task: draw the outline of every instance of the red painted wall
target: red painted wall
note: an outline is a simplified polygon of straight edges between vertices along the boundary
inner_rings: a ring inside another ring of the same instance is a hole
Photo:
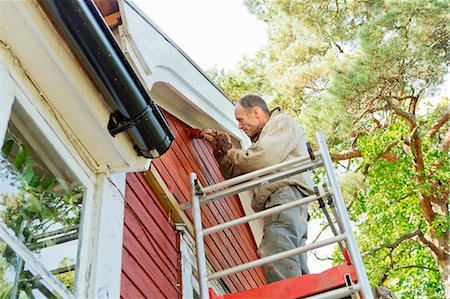
[[[160,203],[157,197],[148,185],[142,173],[127,174],[127,182],[125,194],[125,218],[122,263],[121,298],[178,298],[179,286],[179,268],[178,257],[179,247],[176,233],[173,225],[168,219],[166,210]]]
[[[179,251],[177,236],[173,225],[167,218],[168,214],[146,182],[142,174],[128,174],[127,179],[124,239],[121,296],[125,298],[176,298],[181,287],[177,286],[179,282],[179,272],[180,266],[177,259]],[[171,192],[180,203],[190,202],[189,173],[193,171],[197,173],[202,185],[210,185],[223,180],[209,145],[205,141],[197,139],[190,140],[186,132],[187,125],[166,112],[166,117],[176,137],[169,151],[161,157],[152,161]],[[245,224],[205,238],[207,257],[217,271],[259,258],[256,253],[257,247],[251,234],[250,227]],[[243,216],[244,212],[237,196],[231,196],[224,199],[202,206],[202,220],[205,226],[210,226]],[[257,287],[266,283],[261,267],[224,278],[227,287],[233,292]],[[191,211],[187,210],[188,215],[191,219]]]

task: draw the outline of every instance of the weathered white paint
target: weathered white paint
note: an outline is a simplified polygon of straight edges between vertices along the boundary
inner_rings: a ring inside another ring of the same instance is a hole
[[[133,149],[128,157],[118,152],[117,147],[121,150],[120,140],[111,138],[105,129],[98,130],[98,119],[93,117],[103,114],[106,122],[108,112],[89,80],[79,69],[74,59],[64,46],[60,40],[55,40],[56,32],[51,28],[41,28],[49,25],[33,2],[0,2],[0,12],[8,11],[8,18],[0,18],[0,64],[2,70],[1,91],[2,95],[11,94],[53,146],[68,167],[86,188],[84,199],[82,222],[80,232],[76,288],[76,298],[120,297],[121,258],[123,219],[123,195],[125,184],[125,174],[109,175],[110,171],[121,169],[145,169],[149,162],[141,158],[137,158]],[[2,131],[9,118],[11,101],[1,101],[0,110],[2,117]],[[84,130],[77,130],[66,116],[72,116],[82,126],[87,124],[93,126]],[[87,147],[83,134],[91,129],[92,145]],[[97,156],[106,156],[104,160],[98,160],[91,152],[92,146],[101,150]],[[78,110],[77,105],[89,112],[78,115],[73,112]],[[130,145],[125,137],[123,144]],[[15,31],[9,25],[21,29]],[[23,35],[19,38],[12,35],[13,30],[15,35]],[[52,93],[59,88],[59,94]],[[28,46],[23,39],[28,39]],[[30,24],[34,19],[37,23]],[[87,103],[94,105],[86,107]]]
[[[189,248],[185,239],[185,226],[182,224],[176,225],[176,229],[180,235],[180,243],[181,269],[182,296],[183,299],[194,299],[194,293],[193,295],[194,290],[193,283],[193,275],[191,262],[189,256]]]
[[[12,106],[14,100],[14,96],[12,86],[11,79],[7,70],[0,61],[0,148],[2,148],[6,134],[7,129]]]
[[[70,136],[67,135],[62,127],[58,125],[56,112],[49,107],[47,102],[42,101],[42,96],[30,79],[18,66],[17,61],[13,57],[13,60],[7,51],[6,55],[0,55],[0,66],[2,66],[3,77],[12,79],[1,80],[2,90],[8,90],[12,97],[23,110],[21,117],[27,118],[36,125],[36,129],[43,132],[45,139],[40,141],[41,144],[51,145],[64,161],[65,166],[69,168],[85,188],[85,198],[93,198],[94,184],[95,175],[90,171],[69,141]],[[17,250],[27,263],[31,263],[31,265],[46,281],[50,281],[50,285],[55,284],[51,281],[56,279],[52,276],[49,278],[47,274],[41,272],[43,268],[46,271],[44,266],[38,262],[22,255],[32,255],[25,246],[18,246]],[[5,119],[6,124],[10,117],[11,108],[3,105],[0,108],[0,112]],[[78,274],[83,273],[79,276],[89,277],[90,268],[83,272],[78,271]],[[89,207],[85,205],[82,209],[89,215]],[[83,243],[83,234],[80,237],[80,243]],[[5,54],[5,51],[0,51],[0,54]],[[70,297],[63,293],[63,297]],[[52,161],[46,161],[47,164]]]
[[[98,175],[94,194],[88,194],[83,207],[84,211],[80,230],[83,238],[78,257],[80,262],[77,280],[77,297],[84,298],[120,298],[120,286],[123,232],[124,210],[124,197],[126,176],[123,172],[122,174],[114,174],[109,177],[102,174]]]
[[[53,109],[61,116],[61,120],[70,131],[75,132],[70,140],[74,145],[92,171],[97,172],[109,171],[114,172],[144,170],[149,166],[149,160],[137,156],[126,134],[119,134],[115,137],[111,136],[106,128],[111,110],[93,83],[83,70],[65,43],[41,9],[35,1],[0,1],[0,10],[2,14],[0,21],[0,39],[7,49],[8,55],[13,56],[14,64],[33,80],[45,99],[49,101]]]
[[[123,2],[119,0],[123,24],[121,29],[122,35],[122,42],[130,52],[135,52],[134,56],[140,59],[134,63],[149,67],[150,73],[140,73],[150,90],[154,100],[161,106],[191,126],[202,127],[213,127],[225,129],[237,138],[241,138],[242,134],[237,128],[234,118],[234,106],[229,100],[214,84],[194,62],[180,49],[141,11],[130,1],[126,0]]]

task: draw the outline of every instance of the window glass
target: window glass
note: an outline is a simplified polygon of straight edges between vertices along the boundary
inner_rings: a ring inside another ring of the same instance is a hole
[[[12,111],[0,157],[0,216],[2,220],[25,245],[45,268],[53,273],[69,290],[73,292],[79,242],[78,230],[80,221],[82,204],[85,188],[66,164],[61,156],[47,139],[17,101],[13,105]],[[0,298],[6,296],[11,297],[12,292],[16,294],[15,298],[47,297],[54,298],[53,290],[4,243],[0,242]]]

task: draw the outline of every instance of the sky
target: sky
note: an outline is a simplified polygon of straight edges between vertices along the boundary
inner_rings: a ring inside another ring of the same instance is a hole
[[[160,29],[165,33],[197,64],[203,69],[207,70],[216,65],[220,68],[227,69],[233,69],[244,55],[252,55],[266,42],[266,35],[265,24],[249,13],[242,0],[132,0],[143,12],[153,20]]]

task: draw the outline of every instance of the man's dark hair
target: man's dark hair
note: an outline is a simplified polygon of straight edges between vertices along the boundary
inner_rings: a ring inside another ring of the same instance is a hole
[[[240,98],[236,103],[240,105],[247,110],[248,109],[250,109],[254,107],[260,107],[264,112],[269,113],[270,113],[266,102],[259,96],[252,94],[247,94]]]

